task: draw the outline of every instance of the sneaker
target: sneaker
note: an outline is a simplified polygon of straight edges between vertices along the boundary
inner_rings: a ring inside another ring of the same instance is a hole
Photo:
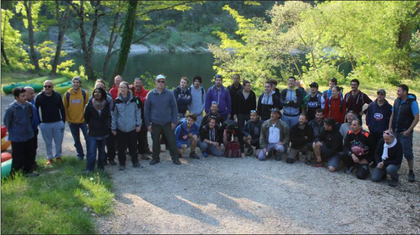
[[[59,162],[63,161],[64,160],[60,157],[58,157],[55,159]]]
[[[52,165],[53,163],[53,159],[49,159],[48,161],[47,159],[46,165]]]
[[[318,162],[314,164],[313,163],[312,167],[323,167],[324,165],[321,161],[320,163]]]
[[[143,168],[143,165],[142,165],[138,162],[134,163],[133,162],[133,167],[136,168]]]
[[[119,168],[120,171],[125,170],[125,165],[120,165]]]
[[[77,156],[79,157],[77,158],[81,161],[85,160],[84,159],[83,155],[82,157]]]
[[[152,159],[149,164],[152,165],[154,165],[160,162],[160,160],[158,159]]]
[[[248,150],[246,154],[248,156],[252,156],[252,155],[254,152],[251,146],[249,149],[248,147]]]
[[[150,149],[147,148],[145,152],[145,154],[149,154],[149,155],[153,154],[152,150],[151,152]]]
[[[281,161],[282,159],[282,154],[280,152],[276,152],[275,155],[275,160],[277,161]]]
[[[207,152],[205,151],[203,151],[202,154],[204,158],[207,158],[208,156]]]
[[[83,173],[83,175],[88,175],[93,173],[93,171],[85,170]]]
[[[144,154],[143,154],[141,158],[143,160],[151,160],[151,158],[147,156]]]
[[[354,166],[350,166],[352,167],[347,168],[346,172],[349,173],[353,172],[356,168]]]
[[[173,159],[173,163],[176,165],[181,165],[181,161],[180,163],[179,159]]]
[[[388,185],[392,187],[397,187],[399,182],[398,178],[391,178],[391,181]]]
[[[410,171],[408,175],[408,181],[411,182],[415,182],[415,176],[413,171]]]
[[[286,163],[291,164],[293,164],[295,160],[291,158],[287,158],[286,161]]]
[[[110,165],[116,165],[117,163],[116,164],[115,160],[110,160],[108,161]]]
[[[199,159],[199,156],[194,152],[192,153],[190,153],[190,158],[197,159]]]

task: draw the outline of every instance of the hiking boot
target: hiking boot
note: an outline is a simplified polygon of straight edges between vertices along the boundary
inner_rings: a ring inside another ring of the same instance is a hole
[[[117,163],[116,164],[115,160],[110,160],[108,161],[110,165],[116,165]]]
[[[246,155],[248,156],[252,156],[252,155],[254,152],[252,147],[249,147],[247,152]]]
[[[282,156],[281,152],[278,152],[278,150],[275,154],[275,160],[277,161],[281,161],[282,160]]]
[[[143,168],[143,165],[142,165],[138,162],[134,163],[133,162],[133,167],[136,168]]]
[[[173,159],[173,163],[176,165],[181,165],[181,161],[180,163],[179,159]]]
[[[160,162],[160,160],[158,159],[152,159],[149,164],[152,165],[154,165]]]
[[[202,154],[203,157],[206,158],[208,157],[208,153],[205,151],[203,151]]]
[[[150,160],[152,159],[144,154],[143,153],[141,159],[144,160]]]
[[[286,161],[286,163],[291,164],[292,164],[296,161],[295,160],[291,158],[287,158]]]
[[[153,154],[152,150],[151,152],[149,148],[147,148],[145,152],[145,154],[149,154],[149,155]]]
[[[354,166],[350,166],[352,167],[347,168],[346,173],[350,173],[354,171],[356,168]]]
[[[399,179],[397,178],[392,178],[391,176],[391,181],[388,185],[392,187],[397,187],[399,182]]]
[[[125,165],[120,165],[119,168],[120,171],[125,170]]]
[[[55,159],[59,162],[63,161],[64,160],[60,157],[58,157]]]
[[[49,159],[48,161],[47,159],[46,165],[52,165],[53,163],[53,159]]]
[[[193,153],[190,153],[190,158],[197,159],[199,159],[199,157],[195,152],[191,152]]]
[[[413,171],[409,171],[408,177],[408,181],[411,182],[415,182],[415,176]]]

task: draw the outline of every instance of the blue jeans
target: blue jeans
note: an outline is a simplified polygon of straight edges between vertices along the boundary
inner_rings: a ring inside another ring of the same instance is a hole
[[[85,155],[80,140],[80,134],[79,129],[83,131],[82,132],[86,142],[86,148],[89,149],[89,142],[87,134],[87,124],[85,123],[76,124],[74,123],[69,123],[70,130],[73,138],[74,140],[74,145],[76,149],[78,158],[81,160],[83,159]]]
[[[397,140],[400,141],[403,147],[403,152],[404,156],[408,161],[412,161],[414,157],[413,152],[413,133],[412,131],[409,135],[409,136],[406,137],[399,133],[397,133]]]
[[[401,165],[392,165],[392,164],[385,167],[385,166],[381,169],[380,169],[377,167],[375,168],[371,177],[373,182],[379,182],[382,178],[384,174],[390,174],[393,179],[397,179],[399,178],[398,171],[399,170]]]
[[[222,157],[223,156],[223,152],[220,150],[214,145],[203,142],[200,142],[200,148],[202,152],[206,152],[211,155],[218,157]]]
[[[106,157],[105,150],[106,141],[107,137],[92,137],[88,137],[89,142],[89,146],[87,150],[87,164],[86,171],[94,171],[95,167],[96,159],[97,151],[98,153],[98,168],[100,169],[104,169],[105,161]]]
[[[295,116],[288,116],[284,114],[283,113],[281,120],[285,122],[288,126],[290,130],[294,125],[298,123],[299,119],[299,115]]]

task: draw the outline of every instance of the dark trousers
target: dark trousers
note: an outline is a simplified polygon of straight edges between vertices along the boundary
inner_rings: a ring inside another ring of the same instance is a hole
[[[248,114],[243,114],[239,113],[237,114],[238,122],[238,126],[241,131],[242,131],[244,126],[246,122],[250,120],[250,116],[249,112]]]
[[[137,149],[139,154],[145,154],[149,146],[148,147],[147,131],[148,133],[146,125],[142,125],[140,132],[137,133]]]
[[[11,169],[13,173],[18,171],[22,169],[23,173],[28,173],[32,172],[33,160],[34,139],[32,138],[25,142],[12,142],[12,157],[13,155],[12,165]]]
[[[162,132],[166,139],[166,141],[169,147],[170,154],[173,160],[178,159],[179,159],[179,157],[176,145],[174,132],[171,128],[171,123],[166,123],[168,124],[162,125],[152,124],[152,130],[153,152],[153,156],[152,154],[153,159],[155,159],[159,160],[160,148],[160,137],[162,133]]]
[[[132,159],[133,164],[138,162],[137,145],[137,136],[135,130],[134,130],[130,132],[123,132],[117,129],[117,134],[116,136],[118,144],[117,149],[118,147],[118,156],[119,164],[125,166],[126,162],[126,156],[125,151],[128,145],[129,152]]]
[[[370,134],[372,139],[373,139],[374,144],[373,149],[374,150],[370,150],[376,152],[376,148],[379,142],[383,137],[383,133],[381,133],[371,132]],[[377,164],[374,158],[373,161],[374,163],[375,161],[375,165]]]
[[[115,160],[116,152],[116,136],[111,133],[107,139],[106,140],[106,145],[107,149],[106,158],[108,161],[113,161]]]
[[[34,133],[33,141],[33,145],[31,157],[32,166],[33,170],[35,170],[37,166],[36,159],[37,150],[38,146],[38,140],[37,136],[39,132],[39,131],[37,128],[36,131]]]

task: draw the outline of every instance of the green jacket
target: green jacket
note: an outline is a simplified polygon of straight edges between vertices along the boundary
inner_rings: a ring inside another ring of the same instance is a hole
[[[289,128],[285,122],[281,120],[278,120],[276,124],[276,128],[277,126],[280,130],[280,142],[283,142],[285,146],[287,146],[289,142]],[[260,146],[262,149],[267,147],[269,134],[269,127],[271,126],[270,121],[270,119],[267,119],[262,125],[261,129],[260,142]]]

